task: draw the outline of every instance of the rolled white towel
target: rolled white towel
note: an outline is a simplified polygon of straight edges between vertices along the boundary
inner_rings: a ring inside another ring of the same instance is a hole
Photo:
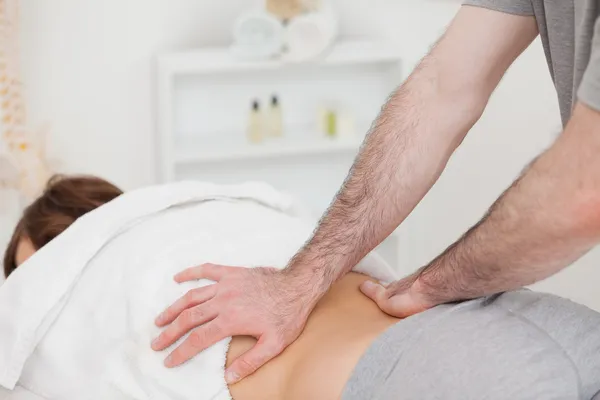
[[[233,30],[234,43],[232,47],[233,54],[238,58],[244,60],[262,60],[274,57],[280,54],[284,44],[284,28],[280,21],[272,15],[262,10],[256,10],[241,15],[235,22]]]
[[[337,20],[333,10],[329,5],[316,12],[312,12],[298,17],[291,20],[285,31],[285,40],[287,52],[284,57],[285,60],[295,62],[306,61],[318,57],[327,51],[333,43],[337,35]]]

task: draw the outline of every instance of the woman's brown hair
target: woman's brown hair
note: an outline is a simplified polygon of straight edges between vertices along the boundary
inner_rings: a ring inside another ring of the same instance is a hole
[[[71,177],[59,176],[54,176],[48,182],[42,195],[26,208],[14,231],[4,256],[3,266],[6,278],[17,268],[16,261],[17,248],[21,238],[28,238],[36,250],[38,250],[67,229],[78,218],[121,195],[122,191],[117,187],[109,182],[93,176],[75,176]]]

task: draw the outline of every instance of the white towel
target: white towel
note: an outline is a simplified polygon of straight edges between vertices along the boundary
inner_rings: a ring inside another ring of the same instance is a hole
[[[332,45],[337,35],[337,19],[331,5],[323,6],[321,10],[301,15],[291,20],[285,31],[285,39],[287,48],[287,52],[284,56],[284,60],[292,62],[298,62],[307,61],[319,57],[328,51]]]
[[[252,183],[235,186],[221,186],[192,182],[186,182],[132,191],[81,218],[66,231],[38,252],[15,272],[0,289],[0,385],[10,389],[17,384],[45,398],[70,399],[230,399],[223,373],[229,339],[223,340],[181,367],[166,370],[162,363],[168,352],[153,352],[149,342],[160,332],[152,321],[158,313],[190,289],[212,283],[206,280],[178,285],[171,277],[184,268],[205,262],[249,266],[266,265],[282,267],[311,234],[313,225],[298,217],[299,209],[292,199],[263,184]],[[385,282],[397,278],[381,259],[369,256],[356,268]]]

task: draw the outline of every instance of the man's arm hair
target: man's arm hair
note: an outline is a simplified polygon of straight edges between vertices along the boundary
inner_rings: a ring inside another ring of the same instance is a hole
[[[449,158],[482,113],[489,97],[508,67],[538,34],[534,18],[505,14],[475,7],[462,7],[444,35],[406,81],[392,94],[375,121],[343,186],[320,222],[312,238],[292,260],[286,271],[291,274],[306,276],[312,284],[319,287],[318,293],[326,291],[333,282],[347,272],[396,228],[410,213],[439,177]]]
[[[442,254],[416,274],[412,290],[428,303],[436,304],[477,297],[514,289],[539,281],[555,273],[579,258],[600,241],[600,113],[582,104],[578,103],[564,132],[549,149],[536,159],[502,196],[494,204],[482,220]]]

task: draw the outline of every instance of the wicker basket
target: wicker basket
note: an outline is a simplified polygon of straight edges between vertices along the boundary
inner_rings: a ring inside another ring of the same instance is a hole
[[[304,6],[304,0],[266,0],[266,7],[269,12],[279,18],[283,20],[290,19],[297,16],[301,14],[305,11]]]

